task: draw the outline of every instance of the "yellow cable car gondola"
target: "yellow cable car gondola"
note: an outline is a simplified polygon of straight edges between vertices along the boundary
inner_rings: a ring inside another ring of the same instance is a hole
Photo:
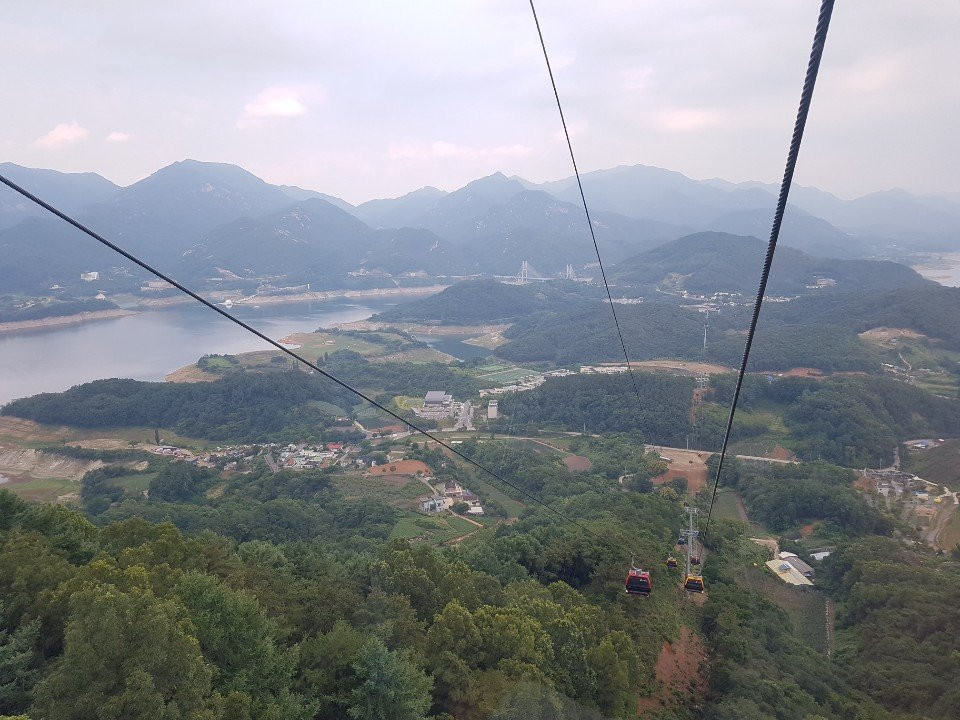
[[[687,574],[685,579],[684,588],[686,591],[691,592],[704,593],[705,588],[703,579],[701,575]]]
[[[676,558],[669,556],[666,562],[667,567],[672,569],[678,567],[678,562]]]

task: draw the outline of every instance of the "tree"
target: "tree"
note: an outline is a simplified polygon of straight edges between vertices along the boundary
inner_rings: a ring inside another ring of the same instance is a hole
[[[15,713],[25,710],[29,704],[31,691],[39,676],[39,656],[35,649],[39,636],[40,622],[35,620],[18,627],[12,634],[0,630],[0,713]]]
[[[205,720],[215,718],[216,700],[211,693],[211,671],[203,659],[198,641],[191,633],[191,624],[182,605],[177,602],[158,598],[150,590],[134,587],[128,592],[120,591],[116,586],[90,583],[72,596],[64,652],[51,673],[36,688],[32,713],[46,720],[180,720],[186,718]]]
[[[196,467],[186,463],[176,462],[165,466],[150,483],[149,488],[150,500],[175,501],[188,501],[198,495],[201,488],[199,483],[203,478],[203,473]]]
[[[354,720],[423,720],[431,703],[430,692],[433,680],[402,655],[388,650],[382,641],[377,638],[370,638],[363,646],[353,667],[360,682],[351,694],[350,704],[347,713]]]
[[[289,720],[312,717],[313,711],[298,698],[288,692],[296,662],[296,654],[278,647],[276,642],[277,628],[268,619],[256,599],[245,593],[228,587],[213,577],[199,573],[190,573],[181,581],[176,590],[191,619],[205,659],[213,668],[213,687],[222,694],[243,693],[252,699],[251,718],[282,717]]]

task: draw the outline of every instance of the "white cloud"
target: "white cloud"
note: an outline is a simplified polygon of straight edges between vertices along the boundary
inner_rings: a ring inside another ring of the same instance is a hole
[[[533,153],[533,148],[519,144],[498,146],[491,148],[476,148],[443,141],[436,141],[430,144],[412,143],[393,144],[389,146],[387,155],[390,160],[415,160],[438,159],[482,160],[496,158],[528,156]]]
[[[677,131],[681,132],[698,130],[721,125],[724,119],[723,113],[718,110],[706,108],[689,108],[683,109],[671,110],[659,113],[656,118],[657,123],[661,129],[668,131]]]
[[[567,126],[567,130],[572,140],[585,135],[589,129],[589,122],[582,121],[568,122]],[[554,140],[559,143],[566,144],[566,135],[561,124],[560,129],[556,130],[554,134]],[[558,116],[556,120],[557,125],[561,122]]]
[[[632,91],[643,89],[647,87],[649,79],[654,75],[654,71],[652,67],[647,66],[631,68],[623,72],[623,83],[624,89]]]
[[[242,128],[256,125],[265,118],[288,118],[301,116],[307,113],[308,109],[304,102],[304,97],[306,93],[303,88],[274,86],[266,89],[250,102],[245,105],[243,114],[237,123],[237,127]]]
[[[901,76],[901,65],[898,60],[885,58],[878,61],[863,63],[853,68],[837,73],[839,84],[844,90],[866,93],[883,91]]]
[[[123,143],[131,140],[134,136],[131,134],[118,131],[113,131],[106,136],[106,141],[113,143]]]
[[[88,130],[76,123],[61,123],[36,140],[36,144],[43,147],[52,148],[70,144],[77,142],[86,138],[89,134]]]

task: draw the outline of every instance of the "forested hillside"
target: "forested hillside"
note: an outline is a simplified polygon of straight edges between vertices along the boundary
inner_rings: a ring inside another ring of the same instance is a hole
[[[404,303],[374,316],[372,320],[449,324],[477,324],[507,322],[543,311],[568,312],[579,304],[599,299],[602,293],[600,288],[571,283],[558,287],[557,283],[526,285],[511,285],[492,280],[468,280],[451,286],[435,295]]]
[[[496,355],[515,362],[547,361],[560,365],[616,361],[623,358],[615,328],[611,319],[609,307],[599,302],[583,309],[558,313],[545,313],[522,319],[503,334],[510,341],[496,349]],[[698,357],[702,345],[703,323],[698,313],[667,304],[645,303],[620,307],[617,312],[631,359],[640,360],[662,357]]]
[[[477,378],[452,366],[438,362],[426,363],[399,362],[383,363],[372,363],[359,354],[348,350],[344,350],[317,361],[323,369],[338,378],[355,386],[381,389],[394,395],[423,396],[427,391],[444,388],[458,397],[470,397],[484,385]]]
[[[703,350],[704,316],[694,310],[660,302],[646,302],[641,304],[618,306],[617,314],[631,360],[638,361],[659,358],[676,358],[699,361],[703,360],[736,366],[742,357],[745,328],[750,320],[736,310],[727,310],[709,320],[706,355]],[[559,313],[543,313],[519,319],[503,336],[510,341],[494,350],[498,356],[517,362],[549,362],[559,365],[571,365],[622,361],[623,355],[608,306],[597,303],[578,310]],[[878,352],[848,328],[824,323],[785,324],[765,317],[761,323],[751,355],[751,370],[788,370],[795,367],[813,367],[829,372],[854,370],[876,372],[881,368]]]
[[[745,411],[760,407],[781,412],[789,435],[783,440],[803,458],[809,460],[821,459],[854,468],[891,465],[897,444],[909,438],[955,434],[960,425],[960,403],[953,400],[937,397],[905,383],[882,377],[860,377],[842,376],[823,380],[795,377],[787,377],[773,380],[747,375],[739,406]],[[712,377],[713,400],[726,407],[732,397],[735,378],[729,375]]]
[[[677,608],[666,597],[640,605],[622,596],[620,564],[605,547],[540,515],[531,516],[501,536],[449,553],[400,542],[370,546],[348,525],[322,544],[303,539],[282,544],[261,540],[238,543],[209,533],[185,537],[169,525],[152,526],[136,518],[98,528],[65,508],[29,506],[0,491],[0,597],[3,601],[3,672],[17,671],[0,696],[0,712],[30,712],[33,718],[110,717],[282,718],[385,717],[412,720],[444,713],[482,717],[516,712],[542,703],[582,717],[631,717],[638,689],[650,681],[659,642],[677,631]],[[583,521],[601,530],[627,517],[642,521],[638,547],[657,547],[673,535],[671,503],[649,496],[592,500],[578,511]],[[264,515],[262,523],[281,522],[279,516]]]
[[[179,434],[216,440],[255,440],[309,437],[318,437],[324,427],[335,423],[329,412],[311,405],[310,401],[323,401],[341,407],[351,408],[355,396],[334,383],[296,371],[280,371],[268,374],[234,373],[214,382],[191,384],[146,382],[116,379],[96,381],[77,386],[62,393],[46,393],[14,401],[0,409],[3,414],[27,418],[42,423],[104,428],[139,426],[174,429]]]
[[[893,539],[881,537],[865,537],[833,553],[825,563],[832,590],[841,601],[838,616],[838,660],[853,685],[901,717],[956,718],[960,712],[960,668],[948,659],[956,655],[956,639],[960,630],[960,580],[955,561],[934,560],[928,555],[914,551]]]
[[[68,300],[59,300],[49,299],[45,301],[28,304],[16,301],[8,297],[0,297],[0,323],[25,321],[52,317],[73,315],[78,313],[117,309],[117,305],[111,301],[88,298]]]
[[[694,293],[737,292],[750,295],[756,293],[757,279],[767,244],[756,237],[714,232],[706,232],[687,236],[658,246],[623,261],[610,270],[612,277],[619,283],[657,286],[663,284],[682,288]],[[929,283],[911,268],[892,262],[817,258],[788,247],[780,247],[769,278],[768,295],[796,295],[810,292],[808,286],[815,285],[817,280],[828,278],[836,282],[836,289],[845,292],[887,290],[891,288],[922,285]],[[831,291],[819,288],[819,293]]]
[[[500,410],[506,417],[499,422],[501,426],[521,430],[527,427],[544,427],[595,433],[637,431],[654,443],[681,446],[690,432],[690,404],[694,383],[693,379],[636,372],[634,376],[640,396],[639,404],[628,375],[580,375],[549,379],[537,389],[521,394],[504,395],[500,401]]]
[[[946,347],[960,349],[960,288],[947,287],[932,283],[920,286],[902,288],[876,293],[827,295],[797,299],[790,303],[764,308],[764,312],[770,322],[798,323],[826,323],[842,326],[859,333],[877,327],[906,328],[943,341]]]

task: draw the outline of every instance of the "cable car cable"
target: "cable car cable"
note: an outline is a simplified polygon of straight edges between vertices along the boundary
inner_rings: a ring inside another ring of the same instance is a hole
[[[568,149],[590,234],[596,254],[601,275],[624,356],[638,403],[643,404],[641,398],[630,360],[602,261],[600,252],[574,153],[570,136],[544,39],[533,0],[528,0],[532,13],[557,106]]]
[[[626,552],[610,540],[591,530],[578,521],[562,512],[473,459],[433,434],[389,409],[364,393],[291,350],[230,313],[202,297],[192,290],[102,236],[52,205],[0,174],[0,182],[21,195],[150,273],[173,286],[193,299],[288,355],[301,362],[328,379],[407,426],[414,431],[433,441],[493,478],[510,487],[614,550],[619,554]]]
[[[704,533],[708,533],[724,460],[726,455],[732,427],[768,279],[779,236],[788,196],[791,186],[808,114],[824,48],[834,5],[834,0],[822,0],[798,110],[783,177],[775,211],[769,240],[754,307],[726,427]]]

